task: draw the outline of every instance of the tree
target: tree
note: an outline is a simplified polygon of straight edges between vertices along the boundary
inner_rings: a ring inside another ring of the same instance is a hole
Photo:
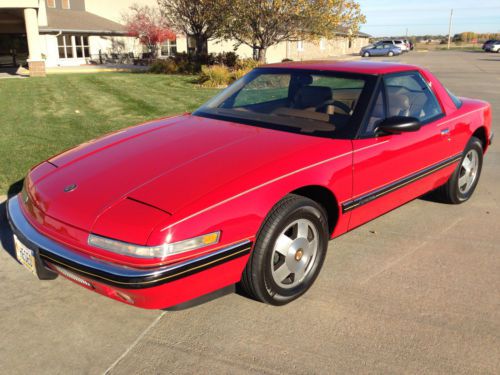
[[[139,38],[140,43],[146,46],[151,53],[153,57],[156,57],[158,52],[158,46],[166,40],[175,40],[176,36],[175,32],[170,28],[166,19],[161,14],[157,7],[141,6],[137,4],[134,4],[129,7],[129,12],[123,16],[125,21],[128,34]]]
[[[359,25],[365,21],[365,17],[361,13],[359,4],[354,0],[232,0],[228,6],[230,16],[225,24],[224,34],[226,38],[235,40],[240,44],[244,44],[253,48],[259,61],[265,62],[266,52],[269,47],[284,41],[316,40],[322,37],[333,38],[338,30],[347,30],[349,35],[355,34],[359,29]]]
[[[195,54],[199,55],[206,52],[206,46],[208,41],[217,37],[221,36],[222,27],[226,21],[227,15],[227,4],[228,0],[158,0],[158,4],[166,20],[173,26],[175,30],[183,32],[188,36],[194,37],[195,43]]]

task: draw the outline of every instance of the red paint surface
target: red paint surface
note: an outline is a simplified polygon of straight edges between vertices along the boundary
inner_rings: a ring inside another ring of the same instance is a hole
[[[161,119],[117,132],[60,154],[34,168],[27,177],[26,186],[31,199],[23,208],[28,219],[39,231],[75,250],[116,263],[139,267],[170,263],[196,256],[245,239],[253,240],[265,217],[276,203],[290,192],[305,186],[319,186],[330,190],[339,204],[335,209],[339,216],[331,237],[337,236],[406,202],[445,182],[455,167],[449,167],[345,214],[341,211],[340,204],[414,173],[462,151],[475,130],[484,125],[489,136],[492,111],[488,104],[480,101],[465,99],[462,107],[457,110],[443,87],[431,73],[414,66],[373,62],[309,62],[278,64],[273,67],[381,74],[418,69],[430,83],[445,113],[445,117],[423,127],[419,132],[357,140],[335,140],[295,134],[187,115]],[[248,256],[158,287],[124,292],[133,293],[137,306],[152,308],[166,307],[239,281]],[[222,233],[219,245],[165,259],[146,259],[127,257],[89,246],[86,241],[90,232],[142,245],[159,245],[167,239],[178,241],[207,233],[219,229]],[[114,298],[114,292],[104,285],[97,284],[96,291]],[[76,183],[78,188],[65,194],[64,187]],[[440,135],[443,128],[451,130],[448,136]]]

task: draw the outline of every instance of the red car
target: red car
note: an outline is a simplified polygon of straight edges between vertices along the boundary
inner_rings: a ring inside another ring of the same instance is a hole
[[[309,62],[270,65],[255,69],[192,114],[160,119],[108,135],[52,157],[32,169],[26,178],[23,191],[8,201],[8,217],[13,229],[18,260],[41,279],[51,279],[58,275],[113,299],[144,308],[166,308],[238,282],[255,299],[280,306],[302,295],[314,283],[325,258],[328,241],[436,188],[447,203],[462,203],[472,195],[480,177],[483,155],[492,140],[490,105],[484,101],[454,97],[430,72],[415,66],[374,62]]]

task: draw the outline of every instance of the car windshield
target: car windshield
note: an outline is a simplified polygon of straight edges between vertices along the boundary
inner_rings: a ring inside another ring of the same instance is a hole
[[[250,125],[292,132],[325,137],[344,138],[357,128],[357,111],[361,111],[363,106],[358,104],[367,94],[367,82],[371,82],[375,77],[365,75],[334,72],[308,71],[299,69],[257,68],[230,86],[221,93],[197,110],[193,115],[237,122]]]

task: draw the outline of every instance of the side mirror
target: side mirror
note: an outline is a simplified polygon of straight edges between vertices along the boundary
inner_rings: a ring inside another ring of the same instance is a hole
[[[414,117],[398,116],[395,116],[384,119],[378,126],[377,131],[378,134],[399,134],[405,132],[413,132],[418,131],[421,127],[420,121]]]

